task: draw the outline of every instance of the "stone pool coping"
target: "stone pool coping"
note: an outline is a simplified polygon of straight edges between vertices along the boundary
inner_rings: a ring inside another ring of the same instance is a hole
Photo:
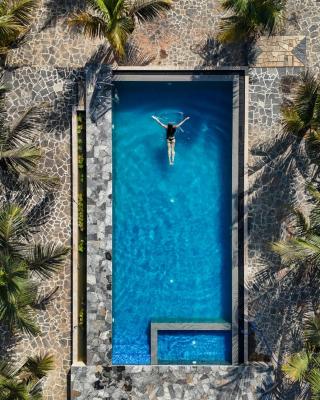
[[[233,158],[237,160],[238,166],[239,146],[238,140],[240,124],[242,130],[240,134],[242,140],[246,142],[247,132],[244,121],[244,117],[239,115],[239,74],[246,76],[246,68],[224,68],[212,70],[190,71],[176,68],[160,69],[147,67],[131,68],[119,68],[112,70],[108,65],[98,66],[91,65],[87,70],[86,88],[87,138],[87,250],[87,365],[112,365],[111,357],[112,313],[112,171],[112,109],[111,96],[113,75],[139,73],[144,72],[149,75],[163,73],[168,80],[168,73],[196,75],[203,77],[214,77],[215,73],[220,75],[214,79],[219,79],[223,76],[231,74],[235,84],[236,112],[233,116],[233,125],[236,129],[236,137],[233,148]],[[233,168],[233,193],[237,193],[233,200],[233,230],[233,282],[237,282],[232,289],[233,304],[238,304],[238,212],[239,205],[238,200],[239,170]],[[233,337],[237,336],[233,343],[234,364],[238,363],[238,306],[233,308]],[[239,169],[246,175],[247,168],[245,164]],[[74,367],[83,365],[74,360]],[[241,161],[245,162],[246,154]],[[245,108],[242,104],[242,113]],[[245,224],[246,218],[241,223]],[[245,233],[247,228],[243,227]],[[240,251],[245,251],[245,247]],[[236,240],[237,246],[234,246]]]

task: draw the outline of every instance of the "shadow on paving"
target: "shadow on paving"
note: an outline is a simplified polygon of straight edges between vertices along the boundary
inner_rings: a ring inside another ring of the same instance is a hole
[[[257,272],[246,284],[249,295],[249,311],[248,320],[251,327],[249,361],[256,361],[264,357],[269,357],[274,367],[275,381],[274,385],[265,389],[265,395],[261,398],[272,399],[293,399],[301,393],[298,385],[287,385],[280,368],[286,354],[302,349],[302,334],[300,330],[304,314],[309,310],[310,305],[319,295],[319,288],[313,287],[312,281],[297,285],[290,275],[286,275],[281,271],[280,258],[271,252],[271,243],[282,239],[285,231],[290,235],[290,224],[292,213],[292,207],[302,203],[306,197],[304,191],[305,181],[310,180],[311,170],[308,158],[304,151],[304,146],[293,137],[285,137],[280,134],[275,138],[256,147],[252,148],[251,153],[254,157],[255,161],[249,170],[251,184],[249,194],[249,240],[254,249],[249,248],[249,259],[256,255],[255,267]],[[295,83],[295,77],[284,76],[281,82],[281,89],[282,95],[290,94],[290,85]],[[290,102],[289,98],[284,98],[284,103]]]
[[[224,44],[220,42],[213,36],[208,36],[204,43],[199,43],[191,47],[192,52],[197,55],[202,59],[202,63],[195,68],[196,69],[215,67],[230,67],[249,66],[254,64],[257,54],[258,53],[254,42],[245,44],[241,43],[236,43]]]
[[[111,109],[112,105],[112,98],[109,94],[113,87],[111,69],[110,70],[110,74],[106,74],[106,69],[111,65],[113,66],[112,70],[116,71],[118,66],[145,66],[151,63],[153,59],[150,55],[141,51],[138,47],[131,43],[128,43],[126,47],[126,57],[115,65],[115,59],[111,48],[101,44],[98,49],[85,66],[86,76],[87,83],[93,85],[94,89],[90,103],[89,108],[90,117],[93,122],[97,122],[99,118]]]
[[[65,17],[71,13],[79,9],[85,9],[86,5],[87,4],[85,0],[45,0],[44,6],[46,11],[44,20],[40,29],[41,32],[48,28],[55,26],[58,20]]]
[[[90,117],[94,123],[104,114],[110,110],[112,104],[111,99],[107,94],[112,88],[111,74],[105,74],[105,69],[112,65],[112,70],[117,71],[117,65],[122,66],[144,66],[149,64],[153,59],[150,55],[145,53],[135,45],[129,43],[126,47],[126,55],[120,64],[116,64],[114,56],[110,47],[106,45],[100,45],[97,50],[90,58],[84,67],[76,69],[57,68],[58,73],[63,81],[63,90],[54,97],[46,118],[46,131],[56,134],[66,133],[70,127],[71,116],[73,106],[77,104],[79,84],[79,80],[83,82],[82,87],[86,78],[86,83],[93,86],[94,90],[89,108]]]

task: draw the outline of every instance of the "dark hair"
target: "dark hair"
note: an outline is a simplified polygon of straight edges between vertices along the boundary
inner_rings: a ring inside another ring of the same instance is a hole
[[[172,123],[168,123],[168,126],[167,126],[169,130],[173,128],[173,124]]]

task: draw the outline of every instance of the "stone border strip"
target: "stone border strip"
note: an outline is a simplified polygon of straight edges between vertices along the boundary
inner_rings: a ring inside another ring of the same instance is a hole
[[[161,331],[216,331],[214,330],[220,331],[222,330],[227,331],[231,331],[232,327],[231,323],[224,322],[216,323],[206,323],[208,322],[200,323],[163,323],[151,322],[150,332],[151,342],[151,365],[158,365],[158,332]]]
[[[85,107],[86,111],[87,181],[87,365],[111,364],[111,342],[112,328],[111,323],[112,295],[111,291],[112,267],[112,158],[111,92],[112,88],[111,82],[112,72],[109,66],[92,64],[86,69],[86,86]]]

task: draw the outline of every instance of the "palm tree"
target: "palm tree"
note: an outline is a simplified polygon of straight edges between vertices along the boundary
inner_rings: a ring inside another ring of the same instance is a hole
[[[129,37],[133,32],[135,28],[136,22],[142,23],[147,21],[151,21],[171,8],[172,0],[136,0],[132,1],[128,0],[87,0],[89,7],[89,11],[81,10],[72,14],[68,21],[70,27],[78,27],[82,29],[85,35],[91,38],[102,38],[108,41],[116,57],[122,60],[125,55],[125,47]]]
[[[220,41],[224,43],[245,42],[249,43],[255,40],[260,36],[265,34],[270,35],[274,34],[282,24],[284,16],[285,2],[284,0],[223,0],[222,5],[223,9],[232,13],[233,15],[223,18],[220,28],[220,32],[218,37]]]
[[[33,335],[40,333],[35,321],[35,311],[39,298],[39,282],[34,280],[32,276],[36,275],[40,278],[47,279],[60,269],[68,252],[67,248],[63,246],[50,244],[44,245],[37,243],[34,244],[30,243],[31,235],[38,230],[31,216],[21,206],[14,204],[4,206],[0,213],[0,322],[9,328],[12,333],[17,330]]]
[[[26,34],[30,27],[34,13],[38,5],[38,0],[2,0],[0,3],[0,55],[5,55],[11,47],[13,45]]]
[[[309,392],[311,399],[318,400],[320,396],[320,318],[319,314],[312,313],[307,315],[304,322],[304,348],[300,352],[292,354],[288,359],[286,363],[282,366],[282,370],[289,382],[298,383],[302,389],[304,393]]]
[[[319,165],[320,135],[320,83],[312,73],[306,72],[300,76],[299,83],[295,91],[292,101],[292,103],[282,109],[282,120],[283,132],[286,137],[290,136],[297,144],[305,144],[305,149],[312,163]]]
[[[0,85],[0,170],[2,182],[6,181],[16,185],[23,189],[28,190],[32,189],[34,193],[43,190],[47,191],[53,189],[57,184],[57,179],[48,176],[40,172],[40,164],[43,158],[39,145],[36,143],[37,135],[42,128],[43,110],[37,107],[32,107],[28,109],[10,126],[6,123],[6,114],[5,109],[4,96],[7,91],[4,85]]]
[[[307,185],[307,189],[311,197],[313,203],[313,207],[308,215],[299,209],[293,209],[293,215],[294,219],[292,227],[292,236],[287,239],[273,243],[272,247],[273,251],[281,257],[281,263],[280,267],[284,273],[282,276],[290,279],[295,284],[302,282],[308,282],[315,286],[319,284],[320,280],[320,192],[310,185]]]
[[[292,90],[292,95],[281,109],[281,122],[282,128],[280,134],[270,142],[251,150],[253,153],[260,156],[260,160],[250,169],[255,173],[259,172],[263,176],[264,167],[275,164],[277,168],[287,174],[294,176],[297,170],[302,176],[307,177],[311,175],[313,180],[318,177],[320,170],[320,81],[310,72],[306,72],[299,76],[295,86]],[[254,186],[258,189],[261,184],[258,173],[258,178]]]
[[[26,361],[20,367],[16,368],[9,363],[4,361],[0,362],[0,400],[42,400],[42,381],[53,368],[54,366],[53,356],[46,354],[34,357],[28,357]]]

